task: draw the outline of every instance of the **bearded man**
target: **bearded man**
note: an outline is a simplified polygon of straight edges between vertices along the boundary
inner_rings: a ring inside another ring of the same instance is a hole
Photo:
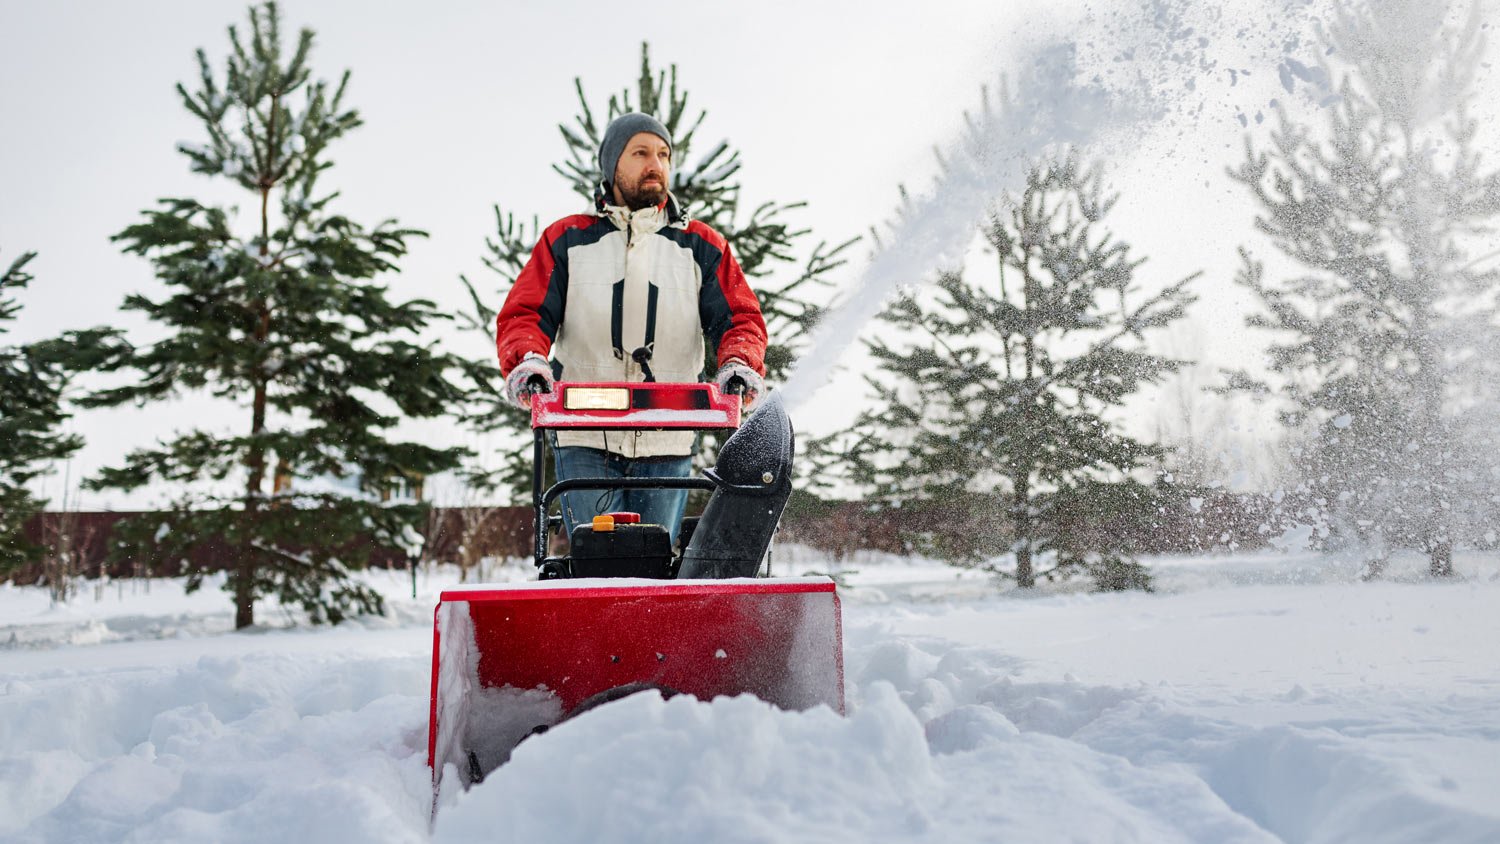
[[[751,407],[762,390],[767,334],[759,303],[723,235],[702,222],[686,218],[669,189],[673,147],[668,130],[650,114],[628,113],[615,118],[606,129],[598,152],[602,182],[596,187],[594,213],[565,217],[546,228],[497,316],[497,345],[509,399],[527,409],[535,391],[550,391],[553,380],[695,382],[704,380],[704,339],[714,348],[717,384],[722,391],[742,387],[744,406]],[[558,479],[688,477],[696,439],[692,431],[557,431],[551,440]],[[613,490],[565,492],[560,498],[567,534],[599,513],[624,510],[641,513],[642,522],[664,525],[677,541],[687,490]]]

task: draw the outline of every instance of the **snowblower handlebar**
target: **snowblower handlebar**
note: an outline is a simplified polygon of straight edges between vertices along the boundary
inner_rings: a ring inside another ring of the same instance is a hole
[[[552,391],[535,396],[531,403],[533,429],[616,430],[730,430],[740,427],[741,403],[739,396],[721,394],[715,384],[707,383],[616,382],[583,383],[558,382]]]
[[[657,477],[659,478],[622,478],[604,479],[582,478],[559,481],[543,493],[540,504],[542,508],[546,509],[564,493],[581,490],[626,489],[680,489],[713,491],[715,484],[710,480],[702,478]]]

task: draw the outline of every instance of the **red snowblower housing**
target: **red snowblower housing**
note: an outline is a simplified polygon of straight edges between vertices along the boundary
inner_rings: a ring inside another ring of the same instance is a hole
[[[609,383],[557,383],[552,392],[535,396],[532,405],[536,582],[459,587],[443,591],[435,613],[429,755],[436,789],[448,769],[472,784],[507,760],[518,742],[594,705],[646,687],[703,698],[746,693],[793,711],[825,704],[842,713],[844,705],[840,606],[833,582],[823,577],[783,578],[757,577],[788,496],[795,439],[784,406],[773,392],[741,426],[740,397],[721,395],[713,384]],[[702,478],[572,479],[542,488],[547,429],[692,430],[733,431]],[[610,513],[574,528],[568,555],[548,556],[548,536],[563,520],[549,511],[564,491],[635,488],[702,489],[712,493],[701,518],[684,520],[676,549],[665,526],[640,524],[638,514]]]

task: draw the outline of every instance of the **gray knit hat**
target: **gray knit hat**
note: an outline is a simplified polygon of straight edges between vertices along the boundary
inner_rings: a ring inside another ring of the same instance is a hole
[[[620,157],[628,141],[638,133],[649,132],[658,136],[670,146],[672,142],[669,132],[660,121],[649,115],[637,112],[632,112],[621,115],[610,122],[606,128],[599,152],[599,163],[604,183],[611,183]]]

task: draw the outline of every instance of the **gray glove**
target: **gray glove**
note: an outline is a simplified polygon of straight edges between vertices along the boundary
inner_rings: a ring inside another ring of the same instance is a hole
[[[547,359],[533,352],[528,354],[511,370],[506,380],[506,394],[511,401],[523,409],[530,409],[532,395],[539,393],[551,393],[553,386],[553,373]]]
[[[715,381],[721,394],[738,394],[742,396],[742,408],[748,409],[753,406],[766,387],[762,376],[737,359],[730,359],[720,366],[715,377]]]

